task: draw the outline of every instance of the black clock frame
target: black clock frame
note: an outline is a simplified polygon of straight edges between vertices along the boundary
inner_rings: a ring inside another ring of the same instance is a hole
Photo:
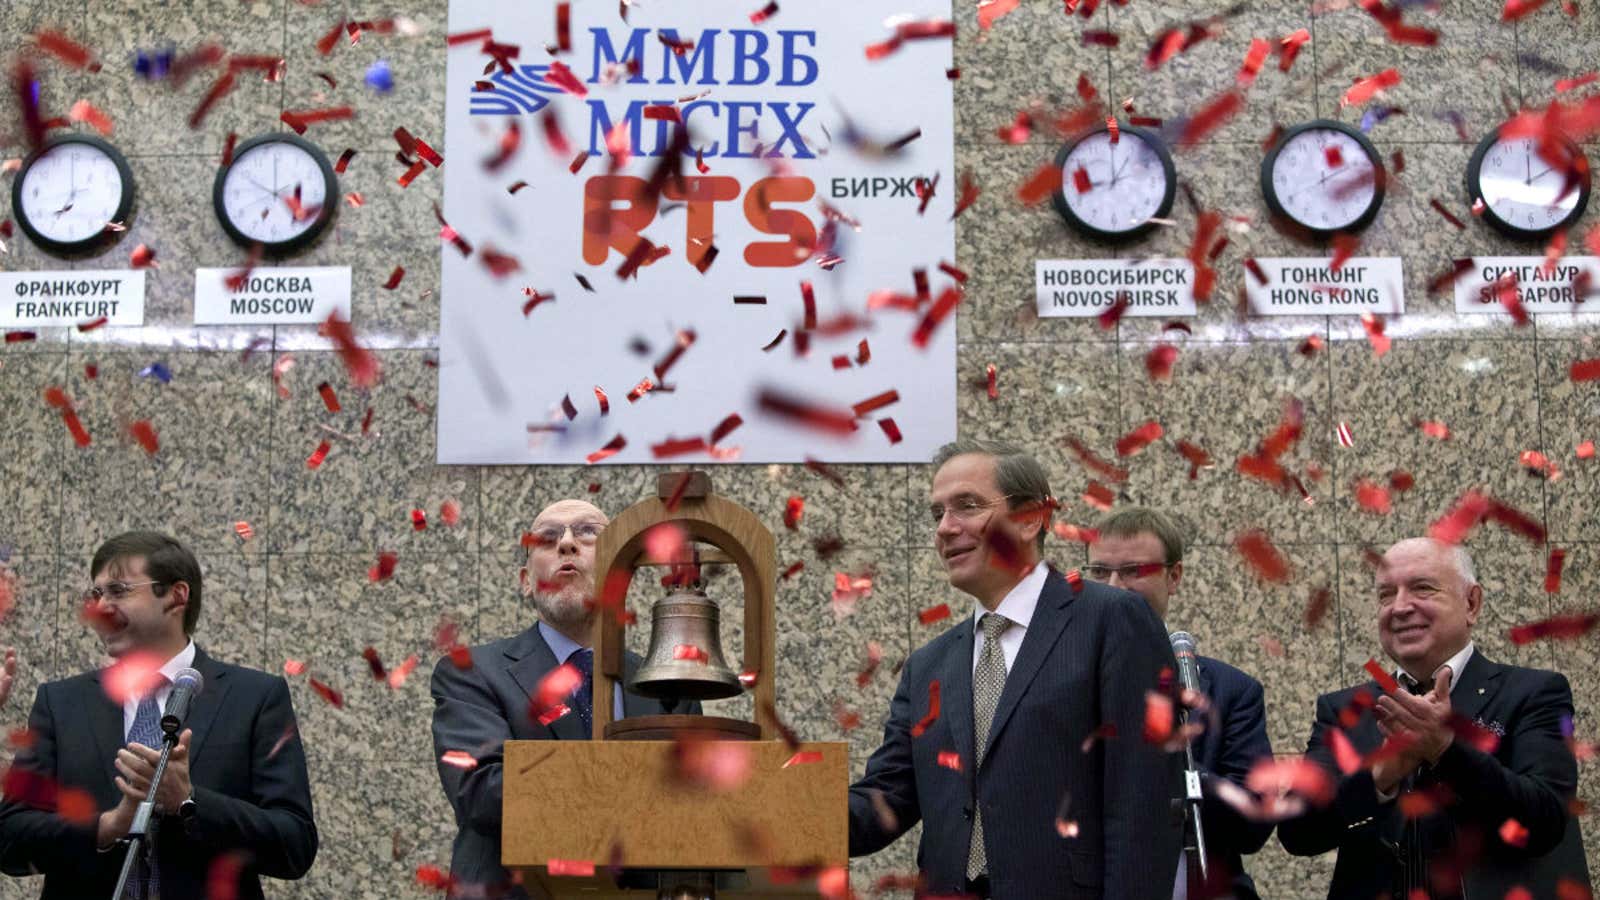
[[[28,172],[37,161],[55,148],[69,144],[82,144],[90,146],[105,154],[113,163],[121,177],[123,190],[115,213],[110,221],[126,225],[133,206],[136,188],[131,169],[125,157],[115,146],[100,138],[89,134],[72,133],[53,136],[25,158],[12,183],[12,211],[18,225],[31,241],[46,252],[59,256],[73,256],[96,250],[115,242],[126,229],[105,229],[81,241],[58,241],[45,236],[36,229],[25,214],[21,196]]]
[[[1488,152],[1500,139],[1500,129],[1496,128],[1478,144],[1469,160],[1464,177],[1464,181],[1470,204],[1482,203],[1481,218],[1502,235],[1519,240],[1540,241],[1557,231],[1572,225],[1584,214],[1590,193],[1591,177],[1588,165],[1584,164],[1577,204],[1569,214],[1552,226],[1540,229],[1529,229],[1501,219],[1483,196],[1481,181],[1481,166]],[[1587,159],[1578,145],[1563,135],[1556,136],[1575,156]]]
[[[339,197],[337,176],[326,154],[316,145],[294,134],[285,132],[271,132],[248,139],[237,146],[230,163],[218,169],[213,188],[213,201],[214,213],[226,234],[236,243],[245,247],[260,247],[263,253],[270,256],[283,256],[305,248],[318,238],[334,217]],[[317,164],[325,183],[324,201],[311,225],[303,232],[283,241],[269,242],[254,239],[240,231],[227,214],[224,199],[224,189],[228,174],[253,149],[271,143],[284,143],[293,145],[308,153]]]
[[[1283,132],[1264,157],[1260,172],[1260,185],[1264,199],[1275,220],[1290,225],[1314,238],[1327,239],[1339,234],[1357,232],[1367,227],[1376,217],[1385,198],[1388,177],[1386,168],[1374,144],[1359,129],[1340,121],[1329,119],[1315,119],[1292,127]],[[1320,228],[1300,221],[1287,211],[1279,201],[1272,179],[1272,174],[1277,158],[1285,146],[1298,135],[1313,130],[1328,130],[1339,131],[1353,138],[1369,160],[1374,170],[1374,195],[1368,207],[1349,224],[1336,228]]]
[[[1052,193],[1052,199],[1055,209],[1072,229],[1089,238],[1107,243],[1123,243],[1145,235],[1157,226],[1156,221],[1147,220],[1123,231],[1106,231],[1083,221],[1070,207],[1066,195],[1069,185],[1064,176],[1062,186]],[[1169,149],[1155,133],[1142,128],[1124,125],[1119,122],[1118,129],[1121,137],[1132,136],[1142,141],[1153,150],[1161,161],[1166,181],[1165,192],[1152,219],[1167,218],[1175,200],[1177,184],[1175,165]],[[1063,145],[1055,159],[1057,169],[1062,170],[1072,151],[1085,140],[1097,135],[1109,133],[1109,126],[1102,126],[1079,135]]]

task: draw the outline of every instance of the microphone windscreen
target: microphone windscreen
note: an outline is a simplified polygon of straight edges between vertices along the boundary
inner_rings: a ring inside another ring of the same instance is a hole
[[[203,676],[196,670],[192,668],[184,668],[175,675],[173,681],[175,687],[188,685],[192,695],[198,695],[202,692],[204,684]]]

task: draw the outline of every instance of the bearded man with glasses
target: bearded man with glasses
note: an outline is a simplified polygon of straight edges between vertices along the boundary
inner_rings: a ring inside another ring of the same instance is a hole
[[[1041,561],[1053,505],[1044,470],[1037,461],[1010,444],[968,440],[947,445],[936,452],[929,510],[935,545],[952,586],[971,597],[971,613],[906,659],[880,745],[849,794],[849,851],[852,856],[874,853],[922,821],[919,896],[960,895],[1018,900],[1166,900],[1171,894],[1181,835],[1169,800],[1179,788],[1179,757],[1143,739],[1147,695],[1176,664],[1160,622],[1137,594],[1064,576]]]
[[[1271,823],[1254,822],[1220,799],[1216,790],[1217,778],[1226,779],[1242,789],[1255,762],[1273,755],[1265,726],[1264,690],[1258,680],[1232,666],[1206,656],[1197,656],[1199,687],[1207,702],[1190,713],[1205,729],[1190,743],[1203,790],[1201,817],[1206,844],[1208,869],[1206,883],[1200,883],[1198,868],[1183,858],[1171,895],[1179,900],[1228,896],[1238,900],[1258,900],[1254,882],[1244,870],[1242,856],[1259,852],[1274,830]],[[1133,506],[1110,512],[1097,523],[1082,573],[1088,578],[1140,594],[1160,619],[1167,620],[1171,602],[1183,582],[1186,535],[1172,518],[1155,509]]]
[[[448,654],[436,663],[430,687],[434,703],[432,734],[441,783],[455,814],[458,831],[452,848],[450,896],[524,899],[529,896],[500,862],[504,742],[508,740],[588,740],[592,733],[594,590],[595,545],[608,520],[603,512],[588,502],[572,499],[555,502],[539,513],[523,540],[528,554],[518,574],[521,596],[532,602],[538,620],[520,634],[471,648],[467,659]],[[680,705],[650,699],[613,684],[613,707],[619,717],[701,712],[697,701]],[[542,679],[563,664],[571,664],[581,676],[578,687],[565,699],[566,712],[533,708]],[[643,659],[630,651],[625,658],[624,681],[629,683]],[[449,763],[466,752],[477,764],[465,769]]]
[[[14,876],[45,875],[41,900],[81,900],[112,897],[126,855],[122,844],[155,775],[169,705],[175,682],[186,669],[202,677],[158,787],[146,844],[123,895],[134,900],[196,900],[223,895],[248,900],[263,898],[260,876],[294,880],[308,872],[318,849],[306,764],[285,678],[216,660],[194,643],[204,586],[199,565],[187,547],[159,532],[133,531],[109,539],[92,557],[84,613],[114,665],[39,686],[29,720],[29,740],[18,754],[0,813],[0,869]]]

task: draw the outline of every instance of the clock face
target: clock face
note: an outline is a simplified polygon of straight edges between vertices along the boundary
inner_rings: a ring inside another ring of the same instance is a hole
[[[1277,211],[1314,233],[1327,234],[1363,226],[1375,215],[1382,199],[1383,172],[1370,145],[1352,129],[1332,126],[1336,123],[1318,123],[1292,130],[1267,159],[1266,187],[1268,203]]]
[[[49,144],[20,174],[14,190],[14,211],[28,235],[47,249],[62,250],[79,249],[97,241],[106,231],[108,225],[125,217],[131,204],[132,182],[125,164],[113,148],[95,139],[69,137]]]
[[[242,243],[258,243],[268,248],[281,249],[298,246],[312,239],[332,214],[329,198],[333,190],[332,172],[323,156],[311,145],[287,135],[272,135],[250,141],[240,147],[231,165],[220,173],[215,197],[218,214],[229,234]]]
[[[1588,168],[1582,165],[1583,177],[1569,185],[1567,170],[1553,165],[1540,155],[1536,137],[1520,137],[1503,140],[1493,134],[1479,146],[1468,172],[1469,192],[1484,202],[1484,213],[1496,226],[1520,236],[1538,236],[1570,223],[1582,215],[1589,189]],[[1575,146],[1567,145],[1564,149],[1575,160],[1582,155]]]
[[[1115,142],[1107,129],[1091,133],[1063,150],[1057,161],[1062,171],[1062,187],[1056,197],[1058,209],[1071,225],[1093,236],[1109,238],[1127,237],[1148,230],[1152,219],[1169,213],[1175,190],[1174,170],[1169,156],[1155,137],[1136,129],[1121,128]]]

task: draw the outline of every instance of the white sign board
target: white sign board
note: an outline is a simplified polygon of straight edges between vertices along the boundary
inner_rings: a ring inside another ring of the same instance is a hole
[[[1196,315],[1194,292],[1195,276],[1193,263],[1186,259],[1149,259],[1037,260],[1036,265],[1037,312],[1040,317],[1098,317],[1120,303],[1126,303],[1125,316],[1144,317],[1180,317]]]
[[[82,325],[137,326],[143,324],[145,292],[145,272],[141,270],[80,270],[76,271],[30,271],[0,272],[0,328],[27,326],[65,326]]]
[[[1545,257],[1477,257],[1466,261],[1471,267],[1454,282],[1455,312],[1462,314],[1508,313],[1508,305],[1502,298],[1514,297],[1528,314],[1563,312],[1594,308],[1579,306],[1586,301],[1593,303],[1600,288],[1600,258],[1589,256],[1561,256],[1547,270]]]
[[[1250,313],[1259,316],[1300,315],[1358,316],[1367,312],[1384,315],[1404,313],[1404,279],[1401,259],[1396,257],[1351,257],[1334,270],[1330,258],[1255,258],[1259,273],[1246,264],[1243,275]]]
[[[336,312],[341,320],[350,321],[351,269],[347,266],[330,267],[258,268],[243,273],[237,268],[202,268],[195,271],[194,322],[198,325],[267,324],[321,324]]]
[[[955,289],[966,276],[954,268],[954,209],[961,188],[953,163],[952,44],[950,36],[909,39],[871,55],[866,48],[897,36],[896,22],[950,20],[951,0],[864,0],[852,4],[786,3],[769,21],[751,23],[752,5],[647,3],[628,7],[573,4],[569,50],[549,55],[560,38],[551,4],[450,0],[444,166],[420,177],[444,179],[443,217],[466,244],[443,240],[437,459],[446,464],[582,464],[608,446],[608,461],[920,462],[955,435]],[[715,435],[717,448],[674,451]],[[739,427],[718,436],[716,426],[737,415]],[[924,205],[918,178],[935,185]],[[679,121],[688,143],[673,145]]]

